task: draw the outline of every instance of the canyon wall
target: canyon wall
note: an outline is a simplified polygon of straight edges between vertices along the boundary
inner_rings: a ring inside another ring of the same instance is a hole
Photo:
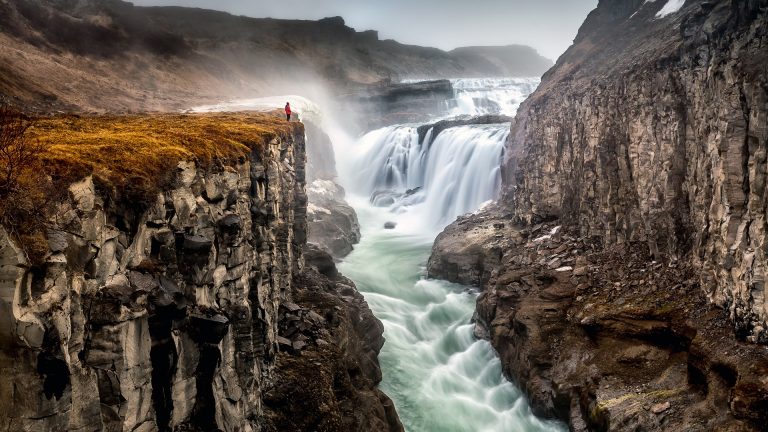
[[[544,77],[540,88],[523,104],[513,127],[505,164],[507,196],[519,219],[529,222],[555,217],[578,228],[581,235],[599,237],[606,243],[646,240],[653,255],[697,260],[701,267],[701,283],[713,302],[727,309],[740,337],[768,343],[766,269],[766,155],[768,148],[768,16],[765,1],[687,1],[679,12],[659,18],[661,4],[638,2],[603,1],[584,23],[573,46]]]
[[[325,18],[317,21],[243,17],[212,10],[178,7],[140,7],[121,0],[0,0],[0,101],[37,111],[133,112],[183,110],[195,106],[270,94],[300,94],[313,98],[323,95],[321,87],[327,87],[335,94],[410,77],[506,76],[510,73],[540,75],[552,64],[528,47],[470,47],[457,52],[448,52],[433,48],[402,44],[392,40],[380,40],[377,31],[358,31],[346,25],[342,17]]]
[[[429,275],[483,287],[477,304],[476,335],[489,339],[499,353],[505,372],[525,390],[536,413],[565,420],[573,430],[764,430],[768,408],[768,351],[768,304],[766,300],[766,154],[768,147],[768,4],[765,0],[685,1],[601,0],[582,26],[572,46],[543,77],[540,87],[522,104],[513,123],[502,166],[503,194],[497,205],[458,220],[437,237],[428,266]]]
[[[31,263],[5,230],[0,231],[0,367],[4,378],[0,386],[0,431],[71,430],[139,431],[194,430],[207,431],[302,430],[276,426],[275,417],[299,408],[295,398],[320,392],[330,393],[325,405],[302,406],[299,419],[310,424],[334,416],[350,430],[398,430],[399,422],[389,399],[374,387],[381,378],[376,357],[383,341],[381,327],[351,283],[325,277],[319,271],[329,272],[323,252],[315,251],[308,267],[303,260],[307,233],[304,128],[293,128],[291,133],[275,135],[234,162],[209,166],[179,161],[171,185],[164,188],[143,209],[139,203],[117,206],[91,176],[69,186],[67,199],[60,203],[49,221],[47,232],[48,253],[43,263]],[[292,390],[292,397],[277,406],[266,407],[267,395],[291,385],[290,375],[301,376],[320,367],[337,377],[355,375],[342,391],[333,393],[334,382],[314,381]],[[354,416],[342,409],[351,400],[367,401]],[[295,359],[315,356],[315,352],[333,353],[307,364]],[[304,300],[311,292],[326,299],[322,305]]]

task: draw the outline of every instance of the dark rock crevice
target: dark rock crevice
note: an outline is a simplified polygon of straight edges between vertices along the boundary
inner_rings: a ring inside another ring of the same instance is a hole
[[[766,419],[761,408],[768,400],[761,376],[768,371],[768,357],[760,346],[737,342],[722,311],[709,306],[697,279],[695,267],[689,263],[667,259],[655,261],[645,241],[605,245],[600,238],[583,238],[551,222],[522,228],[509,222],[509,210],[493,206],[446,229],[437,239],[427,268],[430,276],[484,287],[477,301],[475,335],[489,339],[501,357],[504,372],[526,392],[535,413],[567,421],[573,430],[632,430],[639,427],[649,430],[761,430]],[[503,249],[501,259],[493,253]]]
[[[100,194],[90,176],[70,186],[68,196],[51,222],[48,255],[34,275],[4,230],[0,229],[0,370],[8,384],[0,383],[0,417],[10,419],[0,425],[2,431],[63,430],[145,430],[236,431],[262,428],[269,381],[277,374],[295,375],[298,370],[278,370],[292,365],[280,362],[280,330],[286,326],[279,305],[291,303],[292,297],[312,288],[310,277],[305,275],[304,251],[307,235],[303,131],[294,135],[278,136],[258,147],[250,158],[205,171],[191,162],[179,162],[172,185],[157,194],[124,230],[109,223],[118,219],[112,212],[121,211]],[[377,393],[375,378],[361,379],[353,372],[345,385],[342,371],[368,368],[379,350],[362,350],[317,357],[317,361],[340,362],[339,381],[320,382],[320,394],[338,387],[346,408],[339,412],[339,422],[374,426],[357,430],[390,430],[380,413],[389,405],[391,418],[398,419],[387,398]],[[343,343],[365,347],[368,339],[379,341],[382,333],[344,331]],[[296,398],[287,399],[278,414],[301,411],[299,401],[309,389],[302,385]],[[350,313],[376,321],[363,301]],[[349,407],[364,399],[370,408],[361,416]],[[327,289],[334,292],[336,282],[348,287],[341,278],[326,282]],[[316,329],[324,321],[311,314]],[[289,348],[299,354],[304,347],[298,344]],[[331,371],[337,363],[321,365]],[[325,335],[326,344],[336,342]]]

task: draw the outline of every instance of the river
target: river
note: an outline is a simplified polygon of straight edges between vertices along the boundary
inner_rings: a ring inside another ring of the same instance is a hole
[[[500,165],[510,123],[449,127],[433,138],[430,131],[421,143],[415,130],[420,124],[400,124],[371,131],[358,138],[352,139],[315,103],[300,96],[294,95],[236,101],[196,108],[192,111],[224,111],[274,108],[289,99],[297,111],[320,122],[333,141],[340,183],[347,189],[349,202],[357,210],[363,239],[339,265],[341,271],[355,282],[375,314],[384,324],[386,341],[380,355],[383,378],[381,387],[393,400],[407,432],[496,432],[565,431],[564,424],[540,419],[533,415],[522,392],[503,376],[500,362],[489,342],[475,338],[471,321],[478,292],[474,288],[425,278],[425,269],[434,239],[441,230],[460,215],[472,211],[498,197],[500,186]],[[445,104],[443,118],[465,117],[486,114],[514,115],[519,105],[538,85],[539,80],[532,78],[458,79],[452,81],[456,96]],[[387,223],[394,224],[394,229],[385,229]]]
[[[411,432],[490,431],[565,431],[563,424],[537,419],[518,388],[504,378],[499,360],[489,342],[474,338],[472,320],[477,292],[473,289],[444,281],[425,279],[425,268],[435,236],[458,215],[475,210],[485,202],[497,197],[500,185],[499,166],[509,128],[508,124],[461,126],[444,130],[429,144],[429,136],[420,144],[414,125],[397,125],[370,132],[350,143],[339,139],[338,161],[341,180],[349,192],[349,200],[358,213],[362,229],[362,240],[340,265],[340,270],[355,282],[375,314],[384,324],[386,342],[380,355],[383,377],[381,387],[393,399],[406,430]],[[505,80],[455,80],[456,98],[449,106],[450,116],[497,113],[513,115],[519,103],[535,88],[538,81],[533,79],[509,79]],[[394,229],[384,229],[387,222],[396,224]]]

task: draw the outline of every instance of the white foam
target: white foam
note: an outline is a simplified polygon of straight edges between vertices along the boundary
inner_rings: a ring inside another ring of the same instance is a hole
[[[663,18],[680,10],[685,3],[685,0],[668,0],[666,4],[662,8],[655,16],[657,18]]]

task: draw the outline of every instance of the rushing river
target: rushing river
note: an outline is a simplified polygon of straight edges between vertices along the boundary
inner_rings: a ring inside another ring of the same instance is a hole
[[[490,344],[473,336],[472,318],[477,293],[467,287],[425,278],[425,267],[436,234],[459,215],[477,209],[484,201],[495,199],[499,190],[499,165],[510,124],[452,127],[439,134],[432,143],[418,141],[414,125],[399,125],[372,131],[336,152],[345,156],[339,165],[343,181],[350,191],[350,203],[356,208],[362,228],[362,240],[340,265],[340,270],[357,284],[376,316],[384,323],[386,342],[380,355],[383,376],[382,389],[392,397],[406,429],[411,432],[488,431],[544,431],[563,430],[563,425],[535,418],[520,391],[503,377],[500,362]],[[452,115],[487,113],[513,114],[521,100],[536,87],[536,80],[462,80],[456,83],[457,98],[452,105]],[[386,222],[395,222],[395,229],[384,229]]]
[[[320,121],[333,140],[341,183],[349,190],[348,199],[357,211],[362,229],[362,240],[339,266],[341,271],[355,282],[375,314],[384,324],[386,342],[380,355],[383,378],[381,387],[394,401],[401,419],[409,432],[497,432],[563,431],[564,425],[535,417],[520,391],[503,377],[499,360],[489,342],[475,339],[471,322],[477,293],[468,287],[425,278],[425,268],[435,236],[459,215],[477,210],[483,203],[497,198],[500,186],[499,167],[510,124],[462,126],[447,129],[433,137],[431,133],[420,143],[415,124],[396,125],[372,131],[357,139],[351,139],[312,102],[298,95],[236,101],[195,108],[194,111],[221,111],[275,108],[288,98],[302,115]],[[445,105],[446,117],[492,114],[514,115],[519,105],[538,85],[538,79],[470,79],[452,80],[456,97]],[[383,228],[387,222],[396,224],[394,229]]]

